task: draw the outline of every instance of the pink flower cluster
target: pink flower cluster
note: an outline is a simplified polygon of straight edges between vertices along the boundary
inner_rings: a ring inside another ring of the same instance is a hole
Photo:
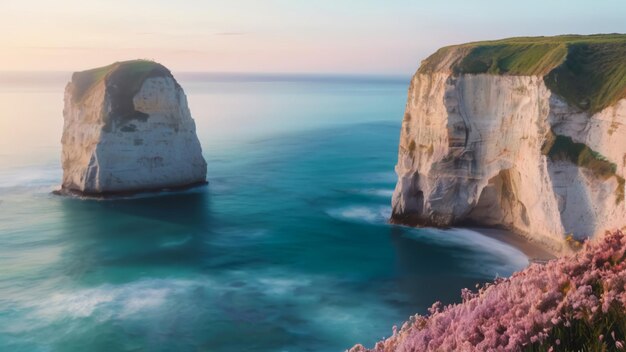
[[[439,301],[431,307],[428,316],[415,315],[399,329],[395,329],[392,337],[377,343],[373,349],[369,350],[360,345],[353,347],[350,352],[467,351],[520,351],[531,345],[542,345],[547,350],[557,350],[562,341],[550,336],[558,329],[567,329],[574,324],[586,324],[596,326],[606,318],[610,311],[624,312],[626,305],[626,236],[618,231],[595,243],[587,243],[578,253],[542,264],[534,264],[506,279],[501,279],[474,292],[467,289],[462,290],[462,303],[444,306]],[[606,335],[593,336],[612,350],[624,348],[624,344],[615,333],[609,330]]]

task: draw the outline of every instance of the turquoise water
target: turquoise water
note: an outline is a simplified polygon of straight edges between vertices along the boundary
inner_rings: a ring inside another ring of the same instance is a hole
[[[434,300],[457,301],[461,288],[509,274],[527,265],[527,260],[517,249],[468,230],[420,230],[388,225],[400,123],[405,102],[408,77],[359,77],[178,75],[188,97],[208,164],[209,186],[183,192],[101,201],[54,196],[50,192],[58,186],[61,175],[59,163],[62,101],[65,74],[52,74],[42,77],[3,76],[0,86],[0,233],[0,351],[342,351],[356,343],[372,344],[416,312],[424,313]]]

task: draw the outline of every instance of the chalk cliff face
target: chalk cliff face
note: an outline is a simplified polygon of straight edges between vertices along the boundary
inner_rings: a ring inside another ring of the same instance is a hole
[[[506,72],[506,65],[517,59],[522,63],[525,48],[537,38],[527,38],[518,48],[515,43],[487,42],[444,48],[426,60],[411,81],[401,133],[397,167],[398,181],[393,197],[392,222],[414,225],[448,226],[468,223],[506,227],[544,244],[556,252],[566,250],[564,238],[569,234],[578,239],[602,234],[607,230],[623,227],[626,223],[626,211],[624,197],[624,174],[626,170],[626,100],[624,82],[626,77],[618,77],[618,91],[613,99],[596,104],[594,99],[568,101],[574,94],[555,94],[567,88],[555,86],[562,63],[571,60],[577,44],[560,43],[566,48],[547,52],[548,58],[528,72]],[[606,47],[593,48],[593,55],[601,56]],[[621,47],[626,49],[626,37],[621,37]],[[478,64],[484,63],[498,65],[496,69]],[[618,69],[626,67],[621,57]],[[498,54],[508,61],[501,63]],[[502,48],[507,49],[506,55],[501,55]]]
[[[65,92],[64,127],[62,140],[63,190],[88,195],[112,194],[147,191],[190,186],[206,182],[206,165],[183,90],[166,68],[154,62],[138,60],[118,63],[98,69],[75,73]]]

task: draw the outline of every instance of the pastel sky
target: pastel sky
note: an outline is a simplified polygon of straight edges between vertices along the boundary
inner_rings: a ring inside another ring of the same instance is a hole
[[[138,58],[154,59],[177,71],[248,72],[298,72],[404,74],[414,72],[420,61],[440,46],[469,41],[527,35],[551,35],[567,33],[591,33],[626,32],[626,0],[529,0],[507,1],[475,0],[432,1],[406,0],[222,0],[0,0],[0,71],[43,70],[73,71],[108,64],[114,61]]]

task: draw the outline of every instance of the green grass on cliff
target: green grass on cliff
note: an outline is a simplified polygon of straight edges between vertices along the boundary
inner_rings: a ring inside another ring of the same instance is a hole
[[[144,120],[148,118],[148,115],[135,109],[133,98],[141,88],[146,79],[152,77],[173,77],[168,69],[162,65],[153,61],[143,60],[134,60],[130,61],[118,62],[107,66],[80,72],[74,73],[72,77],[72,82],[74,86],[72,93],[72,98],[75,103],[81,103],[88,94],[92,88],[102,81],[106,81],[106,91],[111,103],[111,111],[106,120],[105,130],[112,128],[112,121],[124,122],[132,120]],[[119,124],[122,131],[132,131],[132,127],[126,127],[121,124]]]
[[[134,95],[141,87],[146,78],[158,74],[164,74],[171,75],[169,71],[163,66],[153,61],[145,60],[132,60],[130,61],[117,62],[107,66],[74,73],[72,76],[72,81],[74,88],[72,97],[75,103],[80,102],[85,95],[98,83],[106,79],[113,82],[120,90],[124,90],[128,94]]]
[[[442,48],[423,62],[418,72],[427,73],[435,71],[442,60],[450,54],[460,56],[452,65],[452,69],[455,74],[474,74],[485,73],[503,75],[532,75],[543,76],[546,84],[552,92],[564,98],[569,104],[591,112],[596,112],[612,105],[620,99],[626,98],[626,34],[587,35],[569,35],[550,37],[524,37],[469,43]]]
[[[619,99],[626,98],[626,35],[622,42],[590,43],[576,43],[569,46],[568,55],[564,63],[553,70],[545,77],[546,84],[554,93],[565,98],[569,102],[583,110],[598,111],[617,102]]]
[[[498,44],[482,46],[477,46],[468,53],[455,69],[457,73],[485,73],[500,74],[523,75],[544,75],[553,68],[563,61],[567,54],[566,46],[562,44],[535,43],[529,44],[519,43],[521,44]]]
[[[550,134],[546,145],[542,148],[542,152],[554,161],[568,161],[578,166],[590,170],[598,177],[605,179],[615,176],[618,182],[617,199],[618,203],[624,200],[624,195],[625,179],[616,174],[617,169],[617,165],[609,161],[606,157],[595,151],[585,144],[575,142],[568,136]]]
[[[579,166],[592,170],[597,175],[605,179],[615,175],[617,168],[616,164],[611,162],[602,155],[588,147],[586,144],[574,142],[570,137],[560,135],[556,135],[553,139],[552,144],[549,148],[544,149],[552,160],[567,160]]]

